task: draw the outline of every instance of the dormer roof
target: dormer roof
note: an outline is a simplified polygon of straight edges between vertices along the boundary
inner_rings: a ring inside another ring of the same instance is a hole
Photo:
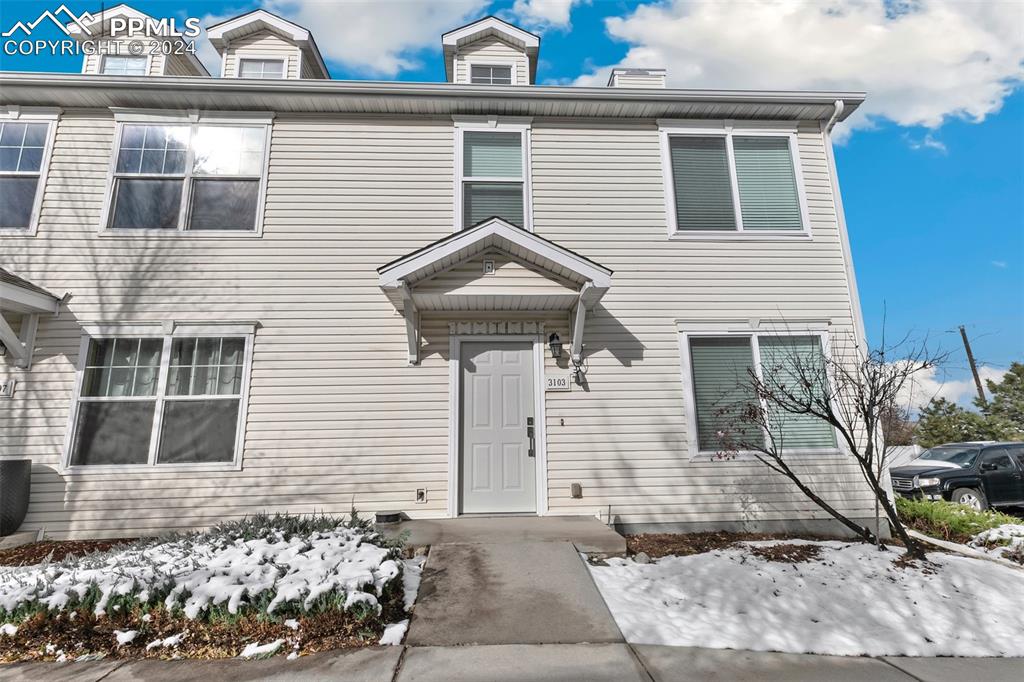
[[[329,71],[310,31],[303,27],[265,10],[258,9],[207,28],[207,37],[219,54],[223,54],[230,42],[260,31],[270,31],[294,43],[301,49],[304,62],[314,65],[320,78],[330,79]]]
[[[123,17],[128,19],[149,20],[157,24],[154,18],[124,3],[108,8],[104,8],[97,12],[85,15],[80,20],[68,23],[65,27],[72,38],[79,41],[85,41],[94,40],[99,37],[110,35],[111,29],[111,22],[114,18]],[[187,75],[204,76],[211,75],[196,55],[186,50],[175,50],[173,54],[178,55],[188,64],[188,69],[193,72]],[[176,43],[184,41],[179,33],[168,29],[158,34],[164,36]],[[131,37],[123,36],[123,41],[128,41]]]
[[[461,47],[490,36],[495,36],[515,47],[524,51],[529,62],[530,84],[535,81],[540,41],[540,37],[493,16],[488,16],[443,34],[442,42],[446,75],[449,82],[453,81],[455,55]]]

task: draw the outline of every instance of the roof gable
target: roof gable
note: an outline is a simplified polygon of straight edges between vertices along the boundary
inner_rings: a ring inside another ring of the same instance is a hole
[[[303,60],[309,60],[316,65],[319,78],[330,79],[329,71],[311,33],[308,29],[261,8],[227,20],[207,28],[207,37],[219,54],[223,54],[229,47],[232,41],[263,31],[267,31],[282,37],[298,46],[303,51]]]
[[[524,52],[528,59],[530,67],[530,84],[535,81],[540,41],[540,37],[493,16],[488,16],[481,19],[443,34],[442,43],[446,75],[450,83],[454,77],[454,62],[456,53],[466,45],[494,35],[511,46]]]

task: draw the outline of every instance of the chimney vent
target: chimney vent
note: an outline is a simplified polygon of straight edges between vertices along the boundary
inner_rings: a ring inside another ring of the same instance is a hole
[[[607,84],[608,87],[627,88],[657,88],[662,89],[666,87],[666,70],[657,68],[613,68]]]

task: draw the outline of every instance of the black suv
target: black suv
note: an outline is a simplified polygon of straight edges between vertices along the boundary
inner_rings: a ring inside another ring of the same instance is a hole
[[[1024,506],[1024,443],[969,442],[940,445],[925,451],[918,458],[903,466],[892,468],[890,474],[894,491],[904,496],[946,500],[961,503],[978,510],[1006,506]]]

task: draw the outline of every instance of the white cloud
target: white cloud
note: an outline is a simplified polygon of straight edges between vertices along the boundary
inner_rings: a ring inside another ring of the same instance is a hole
[[[933,367],[916,373],[901,397],[901,403],[909,406],[915,411],[926,405],[932,398],[940,398],[969,407],[977,394],[976,385],[970,375],[963,379],[949,379],[942,375]],[[980,377],[987,390],[987,379],[999,383],[1008,370],[983,366],[978,369]]]
[[[441,34],[482,16],[490,0],[446,0],[442,3],[413,0],[347,0],[343,2],[329,2],[321,0],[264,0],[261,4],[263,8],[310,29],[325,59],[367,76],[392,78],[402,71],[415,69],[421,66],[416,54],[427,47],[439,51]],[[203,35],[199,49],[200,56],[212,73],[220,73],[220,60]],[[218,17],[208,16],[201,21],[206,26],[243,13],[239,11]],[[431,58],[441,59],[438,53]]]
[[[570,17],[573,6],[590,2],[590,0],[516,0],[511,11],[517,20],[528,27],[542,30],[550,28],[567,29],[571,27]]]
[[[906,134],[904,137],[911,149],[915,150],[930,149],[934,150],[944,155],[948,153],[948,149],[942,141],[935,138],[933,134],[929,132],[922,139],[916,139]]]
[[[752,2],[720,0],[671,0],[665,3],[642,5],[630,14],[605,20],[608,34],[631,45],[621,65],[667,67],[670,86],[685,88],[814,89],[867,90],[868,99],[846,124],[850,128],[871,126],[871,117],[884,117],[904,126],[938,127],[951,116],[977,121],[998,110],[1007,94],[1024,79],[1024,34],[1021,30],[1021,5],[1017,2],[960,2],[952,0],[924,0],[896,3],[879,0],[829,0],[825,2]],[[581,85],[604,85],[610,66],[576,79]]]
[[[1008,264],[1006,261],[996,260],[991,261],[992,266],[1001,269],[1007,268]]]

